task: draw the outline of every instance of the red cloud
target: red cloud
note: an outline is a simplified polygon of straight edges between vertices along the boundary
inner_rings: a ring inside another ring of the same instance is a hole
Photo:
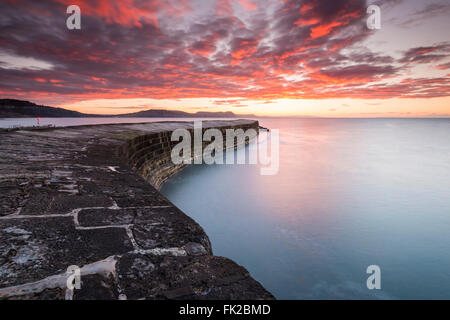
[[[256,0],[239,2],[246,11],[245,21],[234,12],[232,0],[219,0],[206,8],[199,8],[186,0],[177,8],[172,1],[145,1],[137,0],[115,1],[94,0],[77,2],[82,10],[82,29],[76,32],[66,31],[61,15],[68,0],[44,1],[22,1],[15,7],[7,2],[0,3],[0,45],[4,51],[16,56],[29,57],[49,63],[55,67],[50,70],[38,70],[23,68],[7,69],[1,61],[0,93],[10,96],[51,97],[70,100],[100,98],[127,98],[138,97],[174,99],[200,97],[211,97],[232,102],[237,105],[236,97],[264,101],[282,98],[326,98],[349,97],[368,98],[448,96],[450,83],[444,78],[394,80],[401,72],[418,63],[437,64],[435,68],[448,69],[448,65],[443,59],[448,56],[449,44],[444,44],[410,49],[399,59],[370,52],[360,44],[372,34],[364,26],[366,0],[336,0],[331,2],[315,0],[288,0],[277,2],[272,12],[266,12],[264,6]],[[182,13],[196,13],[191,16]]]
[[[258,9],[257,3],[256,5],[253,1],[254,0],[239,0],[239,4],[246,10],[250,10],[249,11]]]

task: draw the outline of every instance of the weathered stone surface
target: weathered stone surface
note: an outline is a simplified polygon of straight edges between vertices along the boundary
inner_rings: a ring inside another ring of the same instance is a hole
[[[209,240],[201,227],[190,218],[180,212],[170,212],[156,213],[152,216],[152,220],[146,219],[137,219],[138,222],[131,228],[137,243],[142,249],[150,249],[158,247],[180,247],[185,245],[190,242],[194,242],[202,244],[211,253],[211,248]]]
[[[182,298],[205,299],[269,299],[273,297],[241,267],[228,259],[213,256],[209,239],[201,227],[156,190],[169,176],[183,168],[170,163],[170,132],[178,127],[192,129],[193,124],[188,122],[165,122],[157,123],[83,126],[31,131],[17,131],[0,133],[0,252],[0,299],[178,299]],[[66,269],[73,264],[81,268],[82,287],[73,291],[66,289]],[[208,127],[229,128],[257,128],[258,123],[254,121],[205,121]]]
[[[125,230],[112,228],[88,230],[76,230],[72,217],[59,217],[55,218],[19,219],[0,220],[0,287],[16,285],[41,279],[57,273],[65,272],[68,266],[73,265],[80,266],[103,259],[111,255],[125,253],[134,249]]]
[[[116,283],[112,277],[107,278],[100,275],[95,274],[82,277],[81,288],[73,291],[73,300],[115,300],[119,298],[119,292],[118,294]]]
[[[38,293],[34,293],[21,295],[13,296],[6,299],[13,300],[64,300],[65,298],[65,290],[61,288],[54,288],[50,289],[45,289],[42,291]]]
[[[119,283],[125,295],[130,299],[244,299],[269,299],[273,298],[260,284],[253,280],[244,268],[225,258],[208,255],[198,256],[162,256],[135,254],[126,254],[119,261],[117,266],[119,277]]]

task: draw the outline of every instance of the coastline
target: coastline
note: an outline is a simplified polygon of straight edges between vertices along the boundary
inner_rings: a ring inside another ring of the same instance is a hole
[[[0,159],[0,183],[5,195],[0,198],[2,209],[0,217],[0,249],[3,258],[0,262],[0,298],[7,299],[247,299],[273,299],[272,295],[250,276],[247,270],[226,258],[214,256],[207,235],[199,225],[176,207],[157,190],[166,179],[184,167],[171,165],[166,159],[170,153],[170,132],[177,128],[192,128],[192,122],[169,122],[92,125],[1,133],[3,153]],[[82,289],[73,291],[65,289],[66,270],[71,264],[81,267]],[[205,126],[223,129],[231,127],[258,127],[258,121],[242,120],[204,121]]]

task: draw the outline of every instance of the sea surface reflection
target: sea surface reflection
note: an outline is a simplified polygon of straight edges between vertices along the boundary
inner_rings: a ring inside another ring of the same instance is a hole
[[[261,126],[280,129],[280,168],[278,174],[271,176],[261,176],[258,165],[192,165],[170,179],[163,187],[162,192],[204,228],[211,240],[215,254],[228,257],[247,268],[253,276],[278,298],[289,299],[355,299],[405,299],[450,298],[450,119],[260,119]],[[382,290],[368,290],[366,286],[366,268],[370,265],[380,265],[382,276]]]

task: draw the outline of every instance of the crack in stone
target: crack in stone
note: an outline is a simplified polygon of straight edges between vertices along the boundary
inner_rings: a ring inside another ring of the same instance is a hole
[[[95,230],[99,229],[116,228],[122,228],[126,230],[128,228],[133,225],[103,225],[101,226],[93,226],[89,227],[79,226],[75,228],[78,230]]]
[[[41,218],[65,217],[72,216],[77,216],[80,211],[87,210],[100,210],[104,209],[117,210],[143,209],[152,209],[169,208],[173,208],[170,206],[146,206],[124,207],[120,207],[114,202],[112,206],[106,207],[89,207],[77,208],[72,210],[68,213],[60,214],[55,214],[33,215],[20,215],[22,207],[18,208],[16,212],[12,214],[5,216],[0,216],[0,220],[20,219]]]
[[[174,247],[176,248],[163,248],[143,249],[139,249],[134,251],[133,253],[143,254],[162,255],[182,256],[186,256],[187,254],[186,250],[182,248]]]
[[[49,218],[64,217],[68,217],[72,216],[72,213],[69,213],[65,214],[58,214],[38,215],[11,215],[0,217],[0,220],[14,220],[21,219],[40,218]]]
[[[126,228],[126,232],[132,244],[136,251],[140,249],[139,246],[136,241],[132,231],[131,226],[134,226],[132,225],[128,225]]]

